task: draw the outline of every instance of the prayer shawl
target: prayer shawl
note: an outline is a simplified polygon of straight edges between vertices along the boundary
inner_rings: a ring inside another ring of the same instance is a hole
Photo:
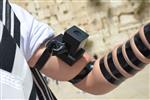
[[[0,0],[0,84],[0,99],[13,99],[14,94],[18,93],[17,94],[19,95],[14,99],[18,99],[17,98],[23,100],[56,100],[56,98],[48,87],[40,72],[36,69],[30,69],[25,58],[22,53],[20,49],[20,31],[21,33],[20,26],[20,22],[15,14],[11,8],[10,4],[9,4],[8,0]],[[11,88],[13,85],[13,88],[17,89],[18,91],[12,91]],[[21,90],[25,93],[21,94],[19,91],[20,90]],[[1,85],[4,84],[6,85]]]

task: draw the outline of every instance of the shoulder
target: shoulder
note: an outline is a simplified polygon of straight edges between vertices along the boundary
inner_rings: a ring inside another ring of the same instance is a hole
[[[36,50],[46,39],[54,36],[54,32],[53,29],[46,24],[38,21],[39,20],[36,20],[34,16],[33,16],[27,11],[21,7],[15,4],[10,4],[12,8],[13,11],[20,22],[21,24],[21,42],[20,40],[21,44],[21,47],[23,52],[26,59],[29,60],[29,59],[33,54]]]

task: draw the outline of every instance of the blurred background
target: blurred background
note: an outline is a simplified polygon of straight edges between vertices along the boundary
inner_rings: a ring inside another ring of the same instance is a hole
[[[87,42],[86,46],[86,50],[92,55],[97,55],[100,57],[104,56],[108,52],[115,47],[115,45],[122,43],[128,39],[136,33],[141,25],[145,24],[150,22],[150,0],[10,0],[10,2],[18,4],[32,14],[37,19],[42,22],[46,23],[55,30],[55,34],[59,34],[64,32],[65,30],[73,25],[76,25],[87,32],[90,36]],[[48,81],[49,86],[52,90],[58,99],[59,100],[131,100],[150,100],[150,65],[147,65],[145,69],[123,83],[117,88],[108,94],[102,95],[97,96],[89,94],[79,90],[71,85],[70,83],[66,82],[60,82],[49,78]]]

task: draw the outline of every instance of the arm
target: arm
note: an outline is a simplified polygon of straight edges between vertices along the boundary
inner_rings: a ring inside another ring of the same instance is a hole
[[[144,66],[150,62],[149,58],[150,54],[149,49],[150,51],[150,46],[149,42],[150,38],[149,37],[150,23],[143,28],[140,29],[139,33],[138,33],[128,41],[124,44],[116,48],[111,52],[107,55],[101,58],[102,59],[97,59],[95,63],[94,64],[93,68],[85,78],[77,83],[74,84],[75,86],[84,91],[88,92],[92,94],[103,94],[108,92],[114,89],[115,88],[122,82],[126,79],[132,76],[137,72],[141,70]],[[46,74],[48,76],[58,80],[67,81],[73,79],[75,76],[79,74],[81,70],[85,67],[88,62],[92,60],[89,55],[85,53],[82,58],[71,67],[62,61],[58,58],[54,56],[50,58],[44,66],[42,70],[42,72]],[[29,63],[32,67],[33,66],[40,56],[44,50],[45,49],[42,45],[34,54],[30,60],[29,59]]]
[[[76,62],[73,66],[70,66],[57,57],[55,56],[51,56],[49,60],[48,58],[48,60],[41,71],[48,76],[54,79],[63,81],[67,81],[73,78],[84,68],[87,63],[91,60],[89,55],[86,52],[81,59]],[[38,59],[41,55],[44,52],[45,48],[44,46],[41,46],[34,54],[30,60],[29,59],[29,64],[30,66],[34,66]]]

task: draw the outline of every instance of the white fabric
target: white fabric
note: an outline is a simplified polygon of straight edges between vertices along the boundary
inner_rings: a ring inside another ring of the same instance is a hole
[[[11,4],[11,6],[14,12],[19,20],[21,24],[21,29],[20,48],[17,47],[16,50],[16,54],[14,64],[15,68],[14,66],[12,73],[9,73],[5,71],[0,69],[0,100],[11,100],[15,99],[23,100],[27,100],[28,97],[29,99],[31,89],[32,89],[33,80],[31,74],[31,72],[28,65],[27,66],[27,62],[31,57],[35,51],[40,45],[44,40],[50,37],[53,37],[53,30],[47,25],[43,23],[41,23],[34,19],[34,17],[32,16],[26,11],[20,7],[14,4]],[[0,24],[0,29],[2,29],[2,24]],[[0,35],[1,37],[2,30],[0,30]],[[21,53],[20,51],[21,48]],[[12,17],[14,17],[13,15]],[[13,31],[12,29],[11,31]],[[24,58],[25,56],[25,60]],[[20,57],[20,61],[19,59]]]
[[[0,69],[0,77],[1,75],[0,80],[0,91],[1,89],[0,94],[0,100],[16,99],[20,99],[22,100],[24,97],[25,99],[24,94],[22,83],[23,82],[21,78],[20,80],[20,77],[18,77],[12,74]]]
[[[26,11],[22,8],[14,4],[11,4],[13,10],[19,20],[21,24],[21,40],[20,42],[21,48],[26,59],[27,60],[29,60],[31,56],[32,56],[35,51],[44,40],[49,37],[52,37],[54,32],[53,32],[52,28],[51,28],[46,24],[39,22],[32,16]]]
[[[14,63],[12,73],[14,75],[19,76],[20,80],[21,78],[23,93],[24,91],[24,98],[28,99],[30,95],[30,92],[32,88],[33,82],[32,75],[30,71],[29,67],[25,59],[20,51],[18,45],[16,49],[16,54]]]

